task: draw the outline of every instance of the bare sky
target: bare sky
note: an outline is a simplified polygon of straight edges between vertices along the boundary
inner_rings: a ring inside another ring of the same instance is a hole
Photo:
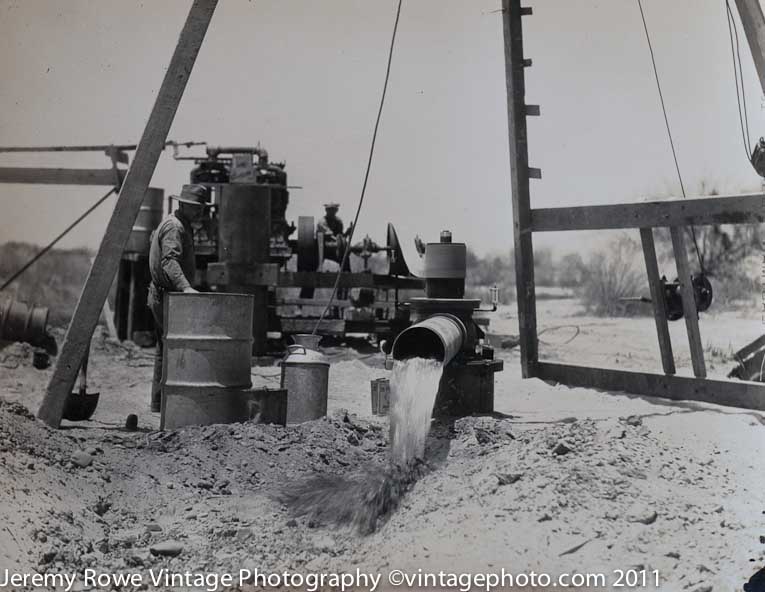
[[[263,144],[275,160],[286,160],[290,183],[305,188],[292,191],[288,219],[321,214],[323,201],[338,200],[344,218],[352,217],[360,191],[396,5],[396,0],[221,0],[169,136],[177,140],[206,140],[213,144]],[[386,221],[392,221],[404,238],[418,234],[433,241],[445,227],[480,253],[508,250],[512,240],[500,0],[404,0],[387,102],[359,231],[383,242]],[[679,194],[636,0],[535,0],[533,16],[525,18],[525,48],[535,65],[527,71],[527,102],[541,104],[542,117],[530,119],[530,162],[543,170],[543,181],[531,181],[533,207],[613,203]],[[190,4],[187,0],[156,2],[129,0],[0,0],[0,145],[131,143],[139,139]],[[723,192],[758,191],[762,183],[746,161],[739,130],[724,0],[643,0],[686,187],[697,194],[703,184]],[[105,188],[0,185],[0,239],[45,243],[101,195]],[[750,125],[754,140],[764,133],[763,99],[747,44],[740,30]],[[0,156],[1,166],[106,166],[103,156]],[[114,197],[63,242],[61,246],[98,246]],[[189,164],[173,162],[168,151],[161,160],[151,184],[173,193],[188,179]],[[585,249],[593,242],[585,236],[556,234],[538,237],[536,244],[557,246],[561,251]]]

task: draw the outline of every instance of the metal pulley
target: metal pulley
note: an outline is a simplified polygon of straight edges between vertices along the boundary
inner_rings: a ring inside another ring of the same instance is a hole
[[[662,282],[664,286],[665,306],[668,320],[680,320],[683,316],[682,298],[679,279],[675,279],[672,283],[666,282],[666,277],[662,277]],[[696,274],[691,278],[697,311],[704,312],[710,308],[713,298],[713,291],[712,286],[708,278],[703,274]]]
[[[761,137],[753,150],[750,160],[752,165],[755,170],[761,177],[765,177],[765,138]]]
[[[673,321],[683,318],[684,314],[682,303],[682,296],[679,279],[676,278],[673,282],[667,282],[665,275],[661,279],[661,283],[663,287],[666,316],[668,320]],[[707,276],[702,273],[694,275],[691,277],[697,312],[705,312],[711,305],[713,298],[713,291],[712,286]],[[619,300],[625,302],[636,302],[651,303],[653,299],[643,296],[641,297],[632,297],[620,298]]]

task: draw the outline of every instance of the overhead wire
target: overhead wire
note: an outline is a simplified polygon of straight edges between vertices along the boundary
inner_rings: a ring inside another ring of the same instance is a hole
[[[378,131],[388,86],[395,43],[403,0],[399,0],[389,48],[385,77],[371,142],[361,193],[355,215],[348,238],[348,247],[352,244],[353,235],[357,227],[359,217],[364,201],[373,159]],[[350,248],[346,248],[339,266],[330,298],[313,329],[312,335],[316,334],[327,313],[330,309],[336,296],[340,281],[350,253]]]
[[[109,191],[99,199],[73,222],[62,232],[35,255],[0,286],[0,291],[2,291],[11,284],[49,251],[74,228],[118,189],[113,186]]]
[[[734,79],[740,126],[747,160],[751,162],[751,156],[750,152],[752,145],[749,129],[748,116],[748,111],[746,105],[746,95],[744,88],[743,70],[741,65],[740,46],[737,27],[733,13],[728,0],[725,0],[727,20],[731,47],[733,66]]]
[[[674,143],[669,122],[666,106],[662,91],[652,44],[641,0],[637,0],[638,5],[646,37],[651,59],[654,74],[664,119],[668,137],[679,182],[681,191],[683,198],[687,197]],[[699,248],[694,226],[691,224],[690,229],[695,250],[698,260],[701,273],[705,272],[704,258]]]

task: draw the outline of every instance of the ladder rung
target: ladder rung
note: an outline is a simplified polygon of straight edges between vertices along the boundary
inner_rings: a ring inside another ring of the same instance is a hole
[[[542,179],[542,173],[541,169],[532,167],[528,167],[528,177],[531,179]]]

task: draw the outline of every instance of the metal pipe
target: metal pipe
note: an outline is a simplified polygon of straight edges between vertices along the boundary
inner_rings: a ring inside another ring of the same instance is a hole
[[[208,146],[206,150],[209,157],[216,157],[221,154],[231,154],[248,153],[258,155],[260,164],[268,164],[268,153],[266,149],[259,147],[250,147],[242,146],[238,147],[234,146]]]
[[[394,360],[403,360],[414,357],[435,359],[446,365],[451,361],[462,348],[467,336],[467,331],[462,321],[452,314],[440,313],[433,315],[401,332],[394,341],[392,349],[392,356]]]

